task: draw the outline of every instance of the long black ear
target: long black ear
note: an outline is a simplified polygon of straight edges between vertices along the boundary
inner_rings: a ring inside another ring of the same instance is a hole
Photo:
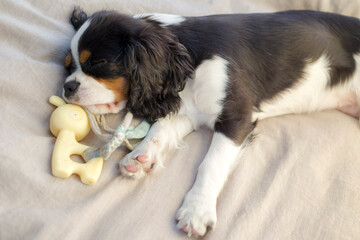
[[[70,20],[71,23],[76,31],[79,29],[88,18],[86,13],[79,7],[75,7],[71,15]]]
[[[127,105],[128,110],[134,114],[141,117],[145,117],[148,121],[152,122],[171,113],[175,113],[179,110],[181,100],[178,93],[183,90],[187,79],[191,78],[194,70],[187,50],[169,30],[158,26],[152,26],[142,30],[136,38],[130,40],[130,43],[125,53],[127,57],[127,68],[129,69],[130,87]]]

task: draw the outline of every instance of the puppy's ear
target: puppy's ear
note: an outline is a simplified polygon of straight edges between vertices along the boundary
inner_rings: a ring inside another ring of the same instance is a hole
[[[191,59],[186,49],[169,30],[159,27],[150,27],[145,29],[134,39],[132,39],[126,51],[127,61],[127,68],[129,69],[130,85],[130,90],[127,105],[128,110],[139,116],[144,117],[149,121],[152,122],[171,113],[175,113],[179,110],[181,100],[178,93],[183,90],[187,79],[192,77],[193,71],[193,67],[191,63]]]
[[[79,7],[75,7],[71,15],[70,20],[71,23],[76,31],[79,29],[88,18],[86,13]]]

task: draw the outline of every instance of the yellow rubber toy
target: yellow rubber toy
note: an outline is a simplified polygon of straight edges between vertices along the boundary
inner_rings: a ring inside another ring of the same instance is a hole
[[[84,151],[91,147],[78,143],[90,132],[90,126],[88,117],[85,111],[79,106],[71,104],[67,104],[60,97],[52,96],[49,100],[49,102],[57,107],[50,117],[50,130],[55,137],[57,137],[52,156],[52,172],[54,176],[62,178],[67,178],[73,174],[79,175],[81,180],[84,184],[92,184],[96,183],[100,176],[103,165],[103,158],[94,158],[84,163],[75,162],[69,157],[72,155],[82,155]]]

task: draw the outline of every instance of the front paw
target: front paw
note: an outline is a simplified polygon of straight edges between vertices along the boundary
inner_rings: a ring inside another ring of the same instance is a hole
[[[119,169],[122,175],[128,177],[138,178],[142,176],[147,172],[150,172],[154,167],[160,163],[162,158],[160,154],[160,147],[157,139],[153,138],[153,139],[143,142],[121,160],[119,164]]]
[[[193,194],[188,194],[183,203],[181,207],[177,212],[176,217],[178,221],[177,227],[187,233],[189,237],[192,235],[198,236],[202,236],[207,232],[208,227],[213,228],[215,227],[217,219],[216,214],[216,201],[212,201],[201,197],[191,196]]]

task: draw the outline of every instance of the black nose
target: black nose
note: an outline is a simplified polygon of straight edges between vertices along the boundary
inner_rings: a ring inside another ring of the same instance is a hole
[[[77,91],[78,87],[80,84],[80,83],[74,80],[72,81],[70,81],[64,84],[65,96],[68,97],[72,96]]]

